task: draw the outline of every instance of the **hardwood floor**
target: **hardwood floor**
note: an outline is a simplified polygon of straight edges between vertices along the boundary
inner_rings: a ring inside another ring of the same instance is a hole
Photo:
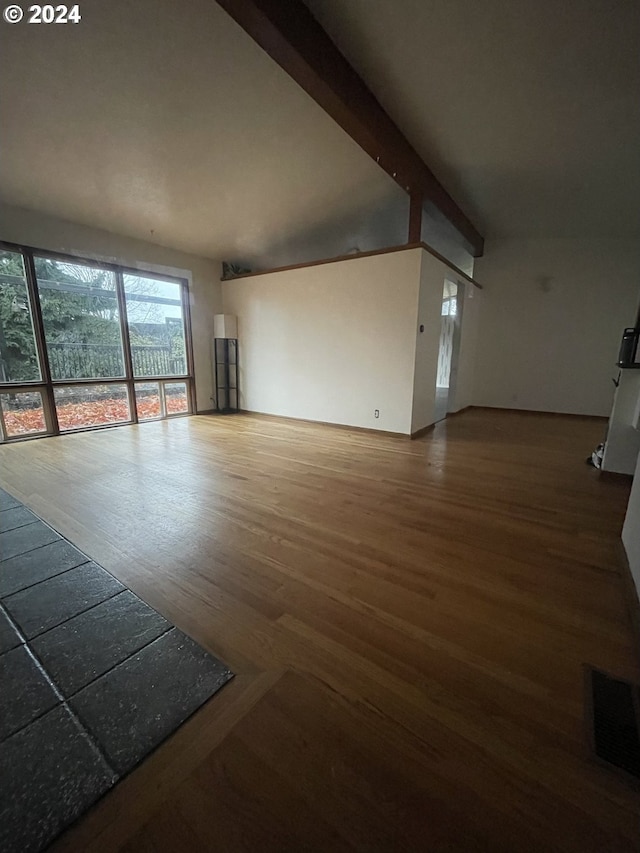
[[[603,435],[600,421],[469,410],[416,441],[246,415],[230,418],[194,417],[0,447],[0,483],[172,621],[232,667],[238,676],[59,841],[57,851],[296,851],[307,850],[516,851],[638,851],[639,843],[638,789],[588,757],[583,722],[583,663],[638,680],[640,672],[625,605],[616,552],[629,486],[624,481],[603,479],[583,461]]]

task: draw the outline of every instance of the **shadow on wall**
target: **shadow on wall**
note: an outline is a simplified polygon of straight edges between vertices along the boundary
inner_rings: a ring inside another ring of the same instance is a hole
[[[248,252],[228,263],[229,273],[225,278],[249,271],[258,272],[289,265],[308,263],[323,259],[405,245],[408,237],[409,197],[401,188],[394,185],[391,191],[374,207],[359,208],[336,220],[324,221],[313,228],[307,228],[288,235],[280,242],[261,252]],[[464,245],[460,235],[453,226],[444,219],[434,207],[427,204],[423,210],[423,220],[421,240],[441,254],[453,264],[467,274],[472,276],[474,259]]]
[[[234,264],[250,269],[255,272],[267,270],[277,267],[310,262],[317,260],[405,244],[407,237],[409,201],[406,193],[394,185],[390,192],[374,207],[358,208],[336,220],[324,221],[312,228],[307,228],[288,234],[279,242],[262,251],[248,252],[241,258],[233,258]]]

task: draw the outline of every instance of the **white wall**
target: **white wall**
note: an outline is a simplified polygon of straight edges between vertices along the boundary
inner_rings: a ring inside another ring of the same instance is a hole
[[[0,240],[101,260],[121,263],[130,267],[183,277],[188,280],[191,312],[197,409],[202,412],[212,408],[213,387],[211,345],[214,314],[222,311],[220,276],[220,264],[214,261],[105,231],[76,224],[21,208],[0,204]]]
[[[224,311],[238,316],[241,406],[248,410],[277,415],[403,433],[411,431],[417,308],[423,250],[413,249],[232,280],[223,283]],[[374,417],[374,409],[380,410],[379,418]]]
[[[484,257],[476,260],[475,275],[483,285],[474,403],[478,405],[607,416],[611,408],[616,359],[623,328],[634,324],[640,285],[640,241],[607,239],[501,239],[487,241]]]
[[[410,249],[290,270],[239,278],[223,283],[224,312],[238,315],[241,407],[251,411],[409,434],[433,423],[443,284],[453,274],[449,267],[422,249]],[[468,326],[464,324],[460,366],[460,391],[451,410],[466,405],[474,356],[476,313],[470,309]]]
[[[637,462],[631,493],[622,533],[622,539],[638,594],[640,599],[640,455]]]

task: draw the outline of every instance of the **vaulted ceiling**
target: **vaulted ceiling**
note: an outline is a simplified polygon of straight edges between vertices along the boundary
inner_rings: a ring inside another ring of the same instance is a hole
[[[462,208],[489,238],[493,235],[616,236],[640,234],[640,5],[636,0],[390,0],[304,0],[313,13]]]
[[[108,0],[83,0],[79,25],[0,27],[0,200],[206,256],[260,261],[304,244],[311,253],[340,241],[367,248],[366,222],[372,221],[378,242],[398,242],[405,232],[406,199],[391,179],[211,0]],[[451,194],[485,234],[619,236],[640,232],[640,61],[640,5],[634,0],[481,0],[308,0],[309,7]]]
[[[391,180],[212,0],[189,0],[188,4],[167,0],[84,0],[81,24],[58,26],[0,25],[1,46],[0,103],[0,197],[3,201],[214,258],[253,258],[280,244],[306,238],[331,221],[341,222],[404,195]]]

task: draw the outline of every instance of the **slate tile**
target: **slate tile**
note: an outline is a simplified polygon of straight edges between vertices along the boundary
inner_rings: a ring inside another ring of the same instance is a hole
[[[57,533],[41,521],[38,520],[22,527],[0,533],[0,562],[7,560],[17,555],[22,554],[40,547],[61,538]]]
[[[21,506],[21,502],[16,499],[6,491],[0,488],[0,511],[15,507]]]
[[[51,543],[35,550],[7,559],[0,563],[0,598],[2,598],[89,561],[89,558],[65,540],[59,539]]]
[[[0,744],[0,766],[3,770],[3,780],[0,786],[0,849],[5,853],[34,853],[45,848],[63,829],[75,820],[93,803],[114,784],[116,778],[89,738],[65,706],[62,704]]]
[[[109,762],[119,774],[124,774],[135,766],[146,754],[160,743],[234,675],[225,666],[181,632],[174,628],[78,693],[69,703],[105,754]]]
[[[60,690],[69,697],[171,628],[171,624],[131,592],[125,591],[41,635],[32,642],[33,649]]]
[[[9,596],[3,600],[4,606],[29,640],[42,633],[81,613],[124,590],[123,585],[107,572],[93,562],[82,565]]]
[[[58,704],[60,700],[49,682],[24,645],[22,645],[0,656],[0,683],[3,687],[0,691],[0,742]]]
[[[15,628],[2,608],[0,608],[0,655],[7,651],[20,645],[22,641]]]
[[[0,511],[0,532],[4,532],[22,527],[39,520],[30,510],[28,510],[24,505]]]

